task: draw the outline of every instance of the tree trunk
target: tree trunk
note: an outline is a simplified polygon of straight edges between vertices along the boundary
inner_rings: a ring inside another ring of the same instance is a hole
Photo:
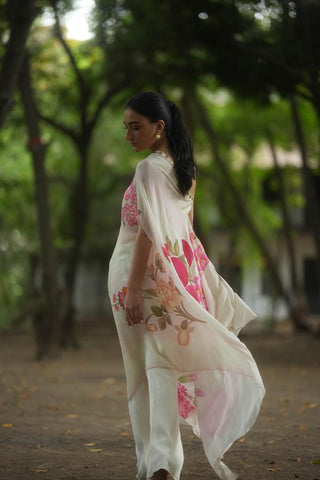
[[[42,312],[36,316],[35,323],[35,329],[37,340],[37,358],[41,359],[49,354],[56,353],[56,348],[58,344],[59,319],[57,278],[56,269],[56,258],[50,220],[49,196],[45,168],[45,158],[47,146],[42,143],[40,133],[39,122],[34,103],[34,99],[30,76],[28,59],[25,57],[19,78],[19,87],[25,114],[26,123],[29,135],[29,146],[32,156],[33,168],[35,183],[35,191],[42,258],[42,290],[44,299]]]
[[[302,166],[303,179],[306,202],[306,210],[308,219],[312,230],[316,252],[316,257],[317,273],[319,289],[319,297],[320,295],[320,211],[312,173],[309,165],[302,127],[296,102],[295,97],[291,95],[290,101],[294,126],[296,134],[297,143],[300,150],[303,168]]]
[[[243,221],[266,261],[277,290],[287,304],[294,327],[298,331],[303,331],[307,329],[304,320],[296,309],[292,302],[291,296],[286,289],[280,276],[277,266],[267,245],[252,219],[247,209],[242,196],[237,186],[233,180],[230,171],[220,155],[217,142],[215,136],[215,132],[212,126],[206,110],[199,99],[194,94],[194,100],[200,122],[207,135],[216,163],[220,169],[225,179],[226,185],[234,199],[235,205]]]
[[[79,175],[71,199],[71,209],[73,220],[73,235],[74,243],[68,258],[66,274],[67,306],[64,314],[60,338],[60,345],[63,347],[70,345],[76,348],[79,346],[76,340],[74,330],[74,316],[75,312],[74,303],[74,297],[76,277],[81,256],[81,251],[85,236],[85,230],[87,222],[88,212],[88,153],[90,138],[90,134],[84,132],[82,140],[77,144],[80,158],[80,164]]]
[[[303,50],[306,67],[309,78],[310,90],[313,100],[312,102],[320,122],[320,93],[319,74],[315,57],[317,55],[318,45],[313,45],[312,42],[310,32],[310,24],[308,8],[308,3],[304,0],[295,0],[297,15],[297,24],[299,28],[300,37],[302,40]]]
[[[277,177],[279,186],[280,198],[280,202],[282,214],[284,236],[286,241],[289,261],[290,275],[293,292],[293,302],[296,301],[296,308],[302,319],[303,317],[306,324],[307,306],[305,296],[303,292],[303,288],[299,280],[297,270],[297,264],[296,262],[297,258],[295,246],[294,244],[293,233],[287,201],[285,182],[282,169],[279,165],[277,156],[271,133],[267,131],[267,136],[275,170]]]
[[[7,8],[9,13],[9,18],[11,30],[10,35],[2,62],[2,67],[0,77],[0,130],[6,119],[7,114],[11,109],[13,105],[12,96],[16,86],[23,58],[26,42],[32,23],[38,12],[35,6],[35,0],[8,0]]]

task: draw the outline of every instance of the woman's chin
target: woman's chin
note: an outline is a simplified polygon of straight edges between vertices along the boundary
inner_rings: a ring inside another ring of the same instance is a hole
[[[142,150],[146,150],[146,147],[142,147],[137,145],[133,145],[132,143],[132,147],[134,151],[138,153],[144,151]]]

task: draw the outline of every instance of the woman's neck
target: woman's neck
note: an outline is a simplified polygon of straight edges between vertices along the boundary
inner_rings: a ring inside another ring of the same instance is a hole
[[[168,145],[167,139],[164,139],[160,142],[155,142],[155,144],[150,147],[151,154],[157,151],[160,151],[164,153],[170,157],[172,157],[172,155]]]

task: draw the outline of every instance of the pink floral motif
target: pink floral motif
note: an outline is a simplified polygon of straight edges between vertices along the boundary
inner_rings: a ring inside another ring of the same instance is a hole
[[[186,267],[180,258],[176,257],[171,257],[171,260],[178,275],[183,285],[186,286],[188,283],[188,272]]]
[[[196,408],[191,402],[188,397],[188,392],[186,387],[179,382],[178,383],[178,402],[179,414],[182,418],[186,419],[192,411]]]
[[[124,301],[127,290],[127,288],[125,285],[117,294],[113,294],[112,297],[112,306],[114,307],[115,311],[119,311],[121,309],[118,307],[124,308]]]
[[[198,257],[200,261],[201,269],[203,271],[205,269],[209,262],[209,260],[202,245],[203,244],[200,244],[197,249],[197,251]]]
[[[138,217],[137,200],[136,191],[133,182],[131,182],[124,195],[123,200],[123,204],[121,214],[121,219],[124,223],[128,223],[128,225],[132,227],[138,224],[137,217]]]
[[[195,287],[197,291],[198,300],[201,305],[207,310],[208,310],[206,302],[205,297],[202,286],[201,278],[197,276],[195,278],[194,276],[195,286]]]
[[[209,260],[202,245],[200,241],[195,235],[193,232],[190,232],[190,239],[192,246],[194,255],[200,275],[201,275],[208,264]]]
[[[195,286],[191,284],[186,287],[186,290],[194,297],[197,302],[199,302],[199,300],[196,287]]]
[[[193,253],[191,248],[189,244],[183,238],[182,240],[182,246],[184,254],[189,266],[191,266],[193,259]]]
[[[166,242],[162,248],[162,250],[167,260],[169,260],[169,248],[167,243]]]
[[[161,304],[164,305],[168,312],[172,312],[175,308],[177,306],[181,304],[183,300],[183,298],[178,291],[174,287],[173,283],[165,281],[163,278],[156,278],[156,294],[159,299]]]
[[[135,187],[133,181],[132,181],[127,189],[124,194],[124,200],[127,201],[132,204],[136,203],[136,194]]]
[[[120,306],[123,308],[124,308],[124,302],[127,290],[127,288],[128,287],[124,286],[121,291],[118,292],[118,297]]]
[[[195,390],[195,396],[198,397],[204,397],[205,395],[203,391],[201,389],[197,388]]]
[[[201,243],[192,231],[189,235],[190,241],[190,245],[185,239],[181,239],[181,243],[183,252],[182,254],[178,239],[173,242],[166,236],[166,243],[162,246],[162,250],[167,260],[171,261],[183,285],[191,296],[207,310],[208,310],[204,294],[202,287],[201,278],[204,270],[208,264],[209,260],[205,252]],[[193,266],[195,266],[198,272],[198,276],[193,277],[194,273]],[[181,336],[186,338],[186,332]],[[187,339],[183,338],[184,342]]]
[[[196,323],[207,323],[197,318],[187,311],[183,303],[184,298],[180,291],[175,284],[171,275],[167,273],[164,260],[158,252],[156,252],[154,262],[146,267],[147,275],[155,284],[153,288],[147,288],[142,290],[142,297],[150,300],[154,300],[150,306],[150,313],[146,316],[145,321],[146,329],[152,332],[165,330],[167,328],[174,328],[177,332],[177,342],[183,347],[188,345],[191,338],[190,334],[194,331]],[[186,275],[186,278],[181,278],[184,283],[188,282],[188,272],[184,263],[177,257],[172,257],[174,263],[180,268],[180,275]],[[149,320],[155,318],[157,323],[150,323]],[[178,246],[175,250],[178,251]]]

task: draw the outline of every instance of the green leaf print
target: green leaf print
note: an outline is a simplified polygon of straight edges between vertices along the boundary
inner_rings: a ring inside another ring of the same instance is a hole
[[[166,309],[162,306],[161,307],[155,306],[151,306],[151,310],[155,316],[159,317],[163,317],[163,314],[166,313]]]
[[[176,238],[174,245],[174,252],[177,257],[179,254],[179,246],[178,241]]]
[[[145,289],[144,292],[145,292],[151,296],[156,297],[157,297],[157,293],[156,289]]]
[[[160,317],[159,319],[158,317],[158,322],[160,330],[162,331],[166,329],[167,323],[164,317]]]

